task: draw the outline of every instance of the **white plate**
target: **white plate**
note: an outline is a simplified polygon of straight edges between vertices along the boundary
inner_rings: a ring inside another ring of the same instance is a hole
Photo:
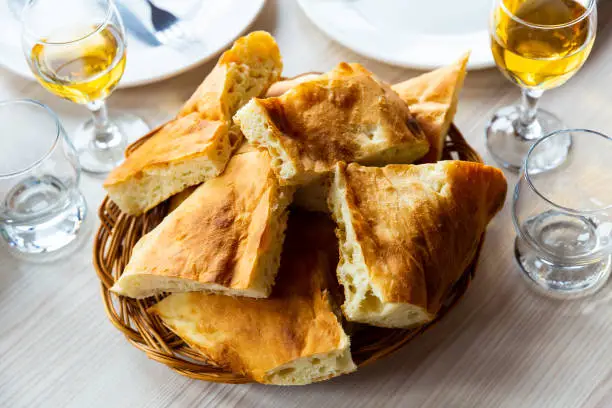
[[[310,20],[334,40],[362,55],[394,65],[420,69],[431,69],[454,62],[461,54],[468,50],[472,51],[468,68],[475,69],[490,67],[495,65],[490,49],[488,30],[488,19],[492,4],[492,0],[298,0],[299,4]]]
[[[162,80],[181,73],[210,59],[216,55],[247,29],[257,16],[266,0],[203,0],[195,2],[192,0],[182,1],[158,0],[156,4],[180,16],[185,16],[188,25],[197,41],[178,49],[167,46],[152,47],[141,42],[128,33],[128,45],[126,70],[118,86],[124,88],[142,85]],[[28,67],[21,48],[20,31],[20,24],[10,11],[5,0],[0,0],[0,26],[3,34],[0,38],[0,65],[21,76],[33,79],[33,75]],[[148,7],[144,0],[123,0],[123,4],[127,6],[150,27],[150,21]]]

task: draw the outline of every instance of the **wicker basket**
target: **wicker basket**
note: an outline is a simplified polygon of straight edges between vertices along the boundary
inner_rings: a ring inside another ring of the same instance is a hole
[[[247,383],[252,381],[248,378],[225,370],[212,364],[190,347],[163,325],[159,318],[147,314],[147,308],[161,300],[164,296],[157,296],[141,300],[137,300],[115,295],[108,290],[120,276],[130,257],[131,251],[138,239],[155,227],[163,219],[168,211],[165,202],[143,215],[135,217],[124,213],[106,196],[99,209],[101,224],[94,239],[94,265],[101,282],[101,292],[108,317],[114,326],[121,331],[133,345],[146,353],[148,357],[164,364],[181,374],[194,379],[227,383]],[[472,263],[452,289],[435,321],[426,325],[408,330],[379,328],[363,325],[355,325],[352,330],[351,343],[351,351],[355,362],[359,367],[377,360],[395,351],[434,324],[448,312],[465,292],[474,274],[478,253]],[[467,143],[457,128],[452,125],[445,144],[444,158],[479,162],[483,162],[481,158]],[[138,147],[155,130],[128,148],[126,155]]]

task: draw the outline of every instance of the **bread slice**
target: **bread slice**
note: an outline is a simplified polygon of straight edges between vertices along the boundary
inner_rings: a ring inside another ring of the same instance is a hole
[[[341,259],[337,271],[338,279],[344,288],[345,298],[343,311],[348,320],[384,327],[405,328],[426,323],[434,318],[453,285],[461,276],[474,257],[487,224],[503,205],[506,194],[507,184],[502,172],[498,169],[477,163],[460,161],[442,161],[434,164],[412,165],[391,165],[381,168],[363,167],[356,164],[338,165],[329,199],[340,242]]]
[[[270,160],[267,152],[251,149],[235,155],[222,175],[206,182],[200,186],[171,212],[159,225],[138,241],[133,250],[129,263],[111,290],[121,295],[136,298],[142,298],[165,292],[208,291],[251,297],[268,297],[277,272],[287,216],[286,208],[291,199],[291,188],[280,186],[270,166]]]
[[[264,31],[255,31],[237,40],[231,49],[222,54],[217,64],[180,111],[179,116],[185,116],[193,112],[198,112],[202,117],[212,120],[219,120],[230,121],[235,112],[252,98],[262,96],[272,84],[279,80],[283,67],[280,53],[277,43],[271,35]]]
[[[303,213],[291,213],[278,276],[271,296],[266,299],[253,299],[201,293],[172,294],[148,310],[152,313],[158,315],[167,326],[193,348],[197,350],[213,363],[249,377],[261,383],[284,385],[301,385],[323,380],[354,371],[356,367],[351,358],[349,337],[343,330],[333,304],[334,279],[331,275],[337,264],[337,243],[333,231],[333,223],[324,217]]]
[[[313,80],[301,83],[279,97],[263,99],[253,99],[237,112],[234,119],[250,143],[267,148],[273,160],[273,167],[282,184],[295,185],[305,184],[333,171],[335,164],[340,161],[379,165],[393,162],[408,163],[421,158],[428,151],[428,141],[405,103],[386,85],[378,81],[364,68],[358,64],[341,63],[334,70]]]
[[[435,162],[441,160],[445,139],[457,109],[458,97],[463,85],[470,53],[465,53],[456,63],[424,74],[392,86],[393,90],[409,105],[411,112],[416,118],[428,139],[430,144],[430,151],[419,161],[424,162]]]
[[[138,148],[119,166],[111,172],[104,183],[104,187],[113,201],[125,212],[136,216],[152,208],[167,198],[189,186],[197,184],[216,176],[223,171],[232,153],[242,140],[242,135],[230,120],[237,109],[253,97],[263,95],[269,86],[279,79],[282,68],[278,47],[272,36],[264,32],[255,32],[237,40],[231,49],[223,54],[216,65],[174,120],[162,127]]]
[[[118,205],[123,212],[134,215],[138,215],[152,208],[169,197],[185,188],[216,176],[222,172],[233,148],[228,137],[228,126],[226,122],[204,120],[194,113],[169,122],[132,153],[123,163],[112,171],[104,183],[104,187],[113,201]]]
[[[459,93],[462,87],[465,76],[469,53],[466,53],[461,59],[449,66],[438,69],[392,86],[393,90],[409,105],[410,112],[414,115],[430,143],[430,151],[418,162],[435,162],[441,159],[444,146],[444,142],[456,111]],[[329,180],[325,178],[299,187],[296,191],[293,202],[296,206],[311,211],[328,212],[327,200]],[[271,86],[266,95],[267,97],[280,96],[298,84],[316,79],[316,75],[307,74],[290,80],[279,81]]]
[[[466,53],[461,59],[449,66],[441,68],[391,86],[409,106],[410,112],[414,115],[430,143],[430,151],[418,161],[422,162],[435,162],[441,159],[444,146],[444,142],[456,111],[459,95],[466,73],[466,67],[470,53]],[[295,192],[293,204],[309,211],[328,212],[327,198],[330,181],[327,177],[300,186]],[[311,74],[307,74],[290,80],[279,81],[268,88],[267,97],[280,96],[298,84],[314,80],[318,76]]]

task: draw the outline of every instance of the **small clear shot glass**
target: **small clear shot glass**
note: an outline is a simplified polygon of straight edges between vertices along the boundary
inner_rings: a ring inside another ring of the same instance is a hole
[[[10,252],[20,258],[32,261],[44,262],[56,259],[71,252],[83,241],[87,208],[85,199],[78,189],[80,170],[76,153],[56,115],[47,106],[32,100],[0,101],[0,234],[8,246]]]
[[[512,214],[517,235],[515,243],[515,257],[524,275],[538,288],[546,294],[556,297],[579,297],[594,293],[605,284],[610,274],[612,246],[612,138],[592,130],[570,129],[552,133],[537,141],[528,152],[523,165],[521,175],[514,192]],[[540,160],[546,160],[546,151],[560,141],[570,136],[572,140],[572,146],[566,159],[557,167],[547,171],[541,171]]]

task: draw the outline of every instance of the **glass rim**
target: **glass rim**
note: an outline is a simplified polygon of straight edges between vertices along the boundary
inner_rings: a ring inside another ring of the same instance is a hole
[[[535,148],[548,139],[556,136],[560,134],[585,133],[598,136],[612,142],[612,137],[594,130],[579,128],[575,128],[573,129],[561,129],[544,136],[539,139],[531,146],[526,155],[522,167],[522,175],[525,179],[530,189],[541,198],[551,205],[555,207],[576,215],[587,214],[593,214],[612,209],[612,203],[597,209],[591,210],[582,210],[564,206],[556,203],[541,193],[534,185],[528,169],[528,162]],[[539,174],[544,174],[540,172]]]
[[[0,108],[10,105],[22,104],[29,105],[35,105],[36,107],[44,109],[54,120],[56,127],[56,134],[53,142],[49,149],[36,160],[25,168],[8,173],[0,173],[0,179],[8,179],[25,173],[37,166],[49,157],[58,145],[60,140],[62,127],[58,117],[53,110],[46,105],[38,101],[31,99],[16,99],[12,100],[8,100],[0,101]]]
[[[598,0],[590,0],[584,12],[578,17],[566,23],[550,25],[538,24],[534,23],[530,23],[517,16],[506,7],[505,0],[499,0],[501,9],[513,20],[520,24],[524,25],[530,28],[535,28],[540,29],[551,30],[563,28],[566,28],[580,22],[592,14],[593,10],[595,9],[596,1]]]
[[[113,11],[114,5],[113,0],[106,0],[107,7],[106,8],[106,14],[102,22],[98,23],[93,29],[86,34],[72,40],[59,42],[57,41],[47,41],[41,36],[30,29],[27,20],[27,14],[29,10],[33,8],[36,1],[29,1],[24,8],[21,13],[22,33],[31,38],[37,38],[33,42],[37,44],[52,45],[65,45],[74,44],[85,40],[98,33],[108,25],[113,15]]]

